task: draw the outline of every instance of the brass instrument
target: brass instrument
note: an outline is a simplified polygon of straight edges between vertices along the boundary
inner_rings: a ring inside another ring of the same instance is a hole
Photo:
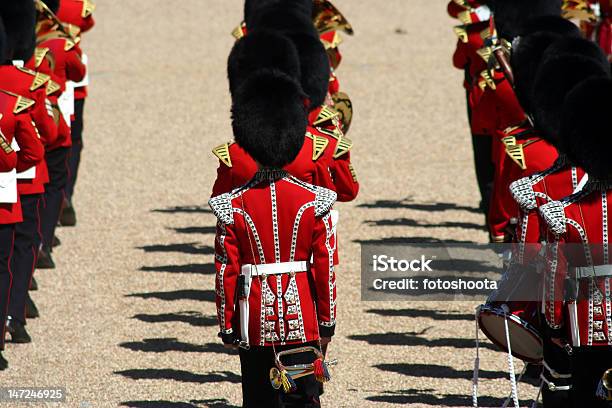
[[[308,375],[315,375],[318,381],[323,382],[330,380],[327,368],[337,364],[337,360],[324,361],[324,356],[320,350],[311,346],[306,346],[290,350],[282,351],[275,355],[275,365],[277,366],[270,369],[270,382],[273,388],[277,390],[282,389],[286,394],[296,390],[295,380]],[[291,366],[285,366],[281,361],[281,356],[304,353],[312,352],[316,358],[315,362],[308,364],[299,364]],[[324,374],[319,372],[323,370]]]
[[[596,395],[600,398],[607,401],[612,401],[612,368],[606,371],[603,375],[598,387]]]
[[[328,0],[314,0],[313,7],[313,23],[320,34],[336,30],[341,30],[350,35],[354,34],[352,26],[340,11]]]
[[[59,31],[60,31],[70,39],[76,43],[80,42],[79,41],[78,35],[75,35],[77,31],[70,27],[70,25],[66,26],[48,7],[42,0],[35,0],[35,4],[38,11],[44,15],[45,17],[56,25],[57,25]]]

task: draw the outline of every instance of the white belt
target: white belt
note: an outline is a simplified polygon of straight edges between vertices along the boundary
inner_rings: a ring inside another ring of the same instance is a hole
[[[258,276],[276,275],[297,272],[304,272],[309,270],[309,263],[306,261],[298,261],[296,262],[289,262],[265,264],[253,265],[251,264],[243,265],[241,269],[243,275]]]

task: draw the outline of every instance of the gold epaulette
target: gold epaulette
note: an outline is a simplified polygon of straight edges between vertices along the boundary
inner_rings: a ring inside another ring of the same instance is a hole
[[[40,88],[44,85],[50,80],[50,76],[45,74],[34,71],[27,68],[21,67],[17,67],[19,70],[30,75],[34,77],[33,81],[30,87],[30,91],[34,91]]]
[[[493,54],[492,48],[490,47],[483,47],[477,50],[477,54],[487,63],[491,60],[490,59]]]
[[[47,95],[51,95],[57,91],[61,89],[61,87],[59,84],[52,80],[50,80],[47,85],[46,89],[46,93]]]
[[[512,136],[507,136],[501,139],[505,146],[505,150],[508,155],[523,171],[527,169],[524,152],[524,146],[521,144],[517,144],[516,137]]]
[[[49,48],[43,47],[36,47],[34,55],[35,59],[35,67],[37,68],[39,67],[49,51]]]
[[[317,30],[321,34],[331,31],[336,31],[341,30],[350,35],[355,34],[352,26],[340,11],[328,0],[314,0],[313,7],[313,22]]]
[[[352,164],[353,163],[349,164],[349,170],[353,180],[356,184],[358,181],[357,176],[353,166]]]
[[[14,151],[11,146],[8,142],[5,137],[0,130],[0,147],[6,154],[10,154],[14,152]],[[3,114],[0,113],[0,120],[2,119],[3,115]]]
[[[345,136],[339,137],[333,157],[336,159],[349,152],[353,145],[353,142]]]
[[[494,36],[494,32],[493,34],[488,26],[487,28],[486,28],[480,32],[480,35],[481,39],[485,41],[493,37]]]
[[[223,163],[228,167],[233,167],[230,154],[229,150],[229,146],[233,143],[226,143],[215,147],[212,151],[212,153]]]
[[[86,18],[92,15],[95,10],[96,6],[94,2],[91,0],[83,0],[83,6],[82,10],[81,15],[82,18]]]
[[[29,108],[30,108],[35,105],[35,101],[6,90],[2,90],[0,91],[16,98],[16,102],[13,111],[14,114],[18,114]]]
[[[312,139],[313,143],[312,160],[315,161],[319,159],[322,155],[329,144],[329,140],[327,138],[311,134],[310,132],[306,132],[306,137]]]
[[[64,26],[72,38],[76,38],[80,35],[81,31],[79,27],[75,25],[67,23],[63,25]]]
[[[453,27],[453,30],[461,42],[466,43],[468,43],[469,36],[468,35],[466,27],[459,25],[461,26],[457,26]]]
[[[235,28],[231,33],[232,36],[237,40],[238,40],[244,37],[244,33],[243,29],[245,25],[245,23],[243,22]]]
[[[462,24],[467,25],[473,24],[471,15],[473,10],[469,9],[468,10],[458,13],[457,17]]]
[[[462,7],[466,8],[470,7],[469,3],[465,0],[452,0],[454,3]]]
[[[490,74],[488,71],[489,70],[485,70],[480,73],[480,78],[478,82],[479,88],[483,91],[487,86],[491,88],[492,90],[496,90],[496,85]]]
[[[339,112],[338,112],[334,109],[326,105],[324,105],[318,115],[316,119],[313,123],[314,126],[324,123],[340,116]]]
[[[344,41],[338,32],[335,32],[333,38],[331,42],[321,39],[321,41],[324,46],[325,50],[335,49],[336,48]]]
[[[333,101],[335,110],[340,113],[340,120],[343,126],[344,133],[347,133],[349,129],[352,122],[353,114],[353,107],[352,102],[350,98],[345,92],[339,92],[331,96]]]
[[[80,38],[78,37],[70,39],[68,38],[65,39],[64,51],[69,51],[73,49],[80,41]]]

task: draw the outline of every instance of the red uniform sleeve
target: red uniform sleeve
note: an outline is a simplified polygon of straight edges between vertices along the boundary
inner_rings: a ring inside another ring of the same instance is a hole
[[[230,192],[233,188],[232,177],[232,169],[220,161],[219,162],[219,166],[217,170],[217,177],[214,183],[211,197],[214,197],[224,193]]]
[[[509,190],[510,183],[521,177],[521,168],[504,154],[503,159],[503,163],[496,163],[496,174],[494,180],[494,185],[488,218],[491,237],[493,242],[503,242],[506,237],[507,229],[509,225],[511,218],[517,218],[519,213],[519,209]]]
[[[46,89],[40,89],[32,93],[33,96],[36,103],[31,113],[31,116],[41,137],[42,141],[45,145],[52,145],[56,142],[58,135],[58,129],[53,117],[51,102],[46,98]]]
[[[467,52],[466,51],[468,45],[460,40],[458,39],[456,49],[453,55],[453,66],[458,69],[464,69],[468,64]]]
[[[336,280],[333,262],[333,249],[335,246],[330,212],[321,218],[316,218],[313,236],[313,263],[311,269],[313,273],[315,285],[317,317],[319,325],[319,332],[321,337],[329,337],[333,336],[335,330],[336,314]]]
[[[241,263],[237,237],[235,233],[235,225],[218,222],[215,243],[216,291],[216,303],[218,320],[222,334],[233,334],[233,329],[232,324],[235,314],[237,286]]]
[[[331,169],[331,173],[334,183],[336,192],[338,197],[336,201],[345,202],[353,201],[357,197],[359,190],[359,184],[356,178],[355,172],[350,161],[350,152],[348,152],[337,159],[333,160]]]
[[[16,152],[12,151],[10,153],[6,153],[3,147],[0,151],[0,172],[7,172],[11,171],[17,167],[17,156]],[[0,141],[3,145],[10,146],[10,144],[0,135]]]
[[[75,82],[80,82],[85,78],[86,72],[86,67],[83,63],[81,59],[80,53],[76,47],[67,52],[65,61],[66,65],[66,79]]]
[[[44,159],[44,147],[30,118],[29,115],[17,115],[16,120],[15,137],[20,149],[17,155],[18,159],[17,165],[16,167],[18,172],[24,171],[38,164]]]

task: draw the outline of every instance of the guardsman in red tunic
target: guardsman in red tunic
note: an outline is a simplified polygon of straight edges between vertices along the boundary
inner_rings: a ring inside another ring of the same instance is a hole
[[[78,45],[80,38],[74,38],[59,21],[54,13],[58,10],[60,4],[56,1],[46,0],[45,2],[37,0],[38,14],[37,41],[39,47],[49,48],[55,60],[54,73],[58,83],[66,90],[60,99],[60,106],[67,126],[70,122],[70,113],[74,111],[74,96],[71,88],[67,85],[67,81],[80,82],[86,76],[86,68],[81,58],[82,53]],[[69,176],[68,159],[72,144],[70,132],[70,128],[60,122],[61,139],[62,143],[54,149],[47,152],[46,158],[49,169],[50,179],[45,192],[45,207],[42,213],[41,229],[42,233],[42,243],[37,266],[41,268],[46,267],[51,268],[55,267],[51,254],[51,249],[65,194],[65,189]]]
[[[0,13],[5,21],[12,22],[6,26],[9,48],[9,61],[13,60],[13,65],[3,65],[0,69],[0,86],[4,89],[32,99],[35,103],[30,114],[40,136],[40,140],[47,149],[57,141],[57,131],[48,97],[48,91],[53,85],[47,74],[36,72],[23,67],[25,61],[31,59],[35,46],[35,35],[36,11],[32,2],[5,2],[0,7]],[[12,261],[13,283],[11,290],[11,302],[9,306],[9,315],[15,317],[9,329],[15,342],[28,342],[29,337],[23,328],[25,322],[24,309],[27,301],[28,313],[32,317],[39,315],[35,305],[28,296],[28,289],[35,263],[35,254],[38,248],[40,219],[39,206],[46,184],[49,180],[46,163],[44,160],[32,168],[18,174],[18,191],[20,195],[23,217],[23,222],[16,225],[13,257]]]
[[[489,30],[491,13],[485,2],[479,2],[458,0],[449,2],[448,9],[449,15],[460,20],[462,24],[454,27],[453,29],[458,38],[456,47],[453,57],[453,64],[455,68],[464,71],[464,86],[466,90],[466,100],[468,119],[472,136],[472,144],[474,155],[474,161],[477,181],[481,197],[480,207],[486,215],[488,212],[493,181],[494,169],[491,159],[492,140],[489,134],[472,131],[472,117],[473,99],[470,95],[473,87],[473,82],[477,79],[481,72],[487,68],[487,56],[478,52],[484,45],[485,40],[490,37]],[[477,14],[476,9],[480,10]]]
[[[75,101],[74,112],[71,128],[72,145],[69,161],[70,176],[66,188],[66,197],[60,218],[61,225],[66,226],[72,226],[76,225],[76,215],[72,201],[75,186],[78,175],[83,144],[82,134],[83,132],[83,118],[85,101],[87,94],[88,76],[84,80],[77,84],[73,84]],[[68,24],[72,27],[78,27],[78,31],[79,35],[92,29],[95,23],[93,15],[95,8],[95,3],[91,0],[61,0],[59,4],[59,9],[57,15],[61,21]],[[86,62],[87,57],[84,53],[82,61]]]
[[[11,257],[14,249],[15,225],[23,221],[20,198],[17,188],[17,174],[37,165],[44,158],[44,149],[31,118],[34,101],[4,90],[0,90],[0,183],[3,187],[0,196],[0,350],[4,350],[5,332],[7,325],[7,313],[11,284]],[[7,57],[6,40],[4,29],[0,23],[0,56],[3,60]],[[0,354],[0,369],[5,369],[8,365],[5,359]]]
[[[230,87],[232,91],[232,123],[236,144],[257,163],[258,169],[247,183],[210,199],[209,203],[218,220],[215,247],[217,309],[221,338],[226,347],[240,346],[243,401],[243,407],[282,407],[286,406],[319,407],[320,385],[311,374],[295,380],[296,390],[292,393],[284,393],[273,388],[270,382],[270,370],[275,367],[276,353],[306,346],[318,348],[330,341],[334,333],[336,320],[336,296],[334,266],[334,246],[330,211],[337,195],[331,190],[304,182],[284,170],[302,151],[307,127],[307,110],[304,104],[305,93],[298,78],[287,74],[286,69],[276,69],[272,63],[258,69],[243,71],[247,78],[238,78],[230,74]],[[243,50],[244,54],[259,53],[258,38],[268,38],[270,46],[282,44],[277,35],[259,36],[257,27],[247,35],[254,40],[242,42],[241,47],[256,48]],[[283,357],[283,365],[312,364],[316,357],[304,352]],[[236,60],[230,58],[230,73],[234,71]],[[278,65],[286,66],[286,60]]]
[[[272,67],[297,80],[301,80],[300,69],[300,62],[295,45],[288,37],[274,32],[264,31],[251,33],[238,41],[231,52],[228,64],[228,75],[230,82],[230,92],[234,94],[248,75]],[[213,187],[212,196],[227,192],[245,183],[253,177],[258,168],[253,158],[236,143],[226,143],[215,148],[213,152],[220,160],[217,172],[217,178]],[[294,161],[286,166],[286,170],[296,177],[308,183],[333,188],[333,183],[329,175],[328,166],[320,159],[328,148],[328,142],[324,137],[311,135],[306,137],[302,149]],[[277,55],[283,55],[283,61],[273,58],[272,51]],[[259,52],[252,52],[255,48]],[[283,49],[282,53],[276,52]]]
[[[573,194],[584,174],[582,170],[570,164],[559,140],[558,130],[547,126],[547,121],[540,120],[541,115],[534,115],[534,99],[541,100],[542,94],[547,92],[542,86],[537,86],[538,96],[534,96],[534,83],[538,76],[549,78],[561,87],[567,82],[566,72],[549,62],[549,54],[555,55],[554,48],[547,52],[552,43],[563,38],[578,38],[581,34],[575,25],[560,17],[541,17],[528,21],[523,28],[517,45],[513,47],[511,61],[515,92],[522,106],[532,119],[538,129],[537,133],[545,143],[555,146],[560,156],[550,168],[518,179],[511,183],[509,190],[519,209],[514,237],[517,244],[512,257],[512,271],[533,276],[541,269],[542,261],[541,253],[542,229],[538,208],[551,201]],[[569,399],[569,357],[567,352],[550,341],[550,337],[543,326],[542,331],[544,364],[541,378],[545,381],[542,391],[543,406],[567,406]]]
[[[575,42],[559,43],[554,61],[559,71],[565,71],[568,79],[567,86],[557,88],[549,84],[544,86],[550,90],[550,100],[543,104],[543,109],[556,108],[562,100],[559,131],[560,139],[570,161],[584,170],[588,175],[570,196],[544,204],[538,209],[547,229],[546,266],[542,307],[552,340],[555,344],[571,352],[571,407],[609,407],[609,395],[602,383],[604,372],[612,367],[612,266],[610,260],[609,208],[612,204],[612,169],[609,157],[612,129],[607,115],[612,109],[612,77],[607,59],[601,50],[599,58],[594,58],[588,46],[579,49]]]
[[[492,158],[495,168],[493,191],[488,216],[489,229],[492,242],[503,242],[508,240],[507,233],[511,219],[517,215],[518,210],[514,202],[507,192],[511,180],[508,175],[518,171],[506,167],[518,165],[520,170],[534,172],[548,168],[556,159],[550,155],[555,150],[538,142],[534,144],[534,138],[522,139],[516,135],[526,136],[519,131],[526,128],[527,118],[515,95],[510,78],[506,74],[507,68],[497,61],[496,55],[509,51],[512,41],[518,36],[522,23],[527,19],[542,16],[561,16],[560,4],[544,0],[519,3],[508,0],[499,0],[493,3],[494,23],[484,46],[479,52],[491,63],[492,68],[482,72],[471,95],[474,101],[473,106],[472,127],[479,133],[491,134],[493,138]],[[524,158],[523,148],[533,144],[529,150],[537,150],[544,145],[545,151],[532,153],[531,169],[527,170]],[[548,156],[536,159],[541,152]]]

